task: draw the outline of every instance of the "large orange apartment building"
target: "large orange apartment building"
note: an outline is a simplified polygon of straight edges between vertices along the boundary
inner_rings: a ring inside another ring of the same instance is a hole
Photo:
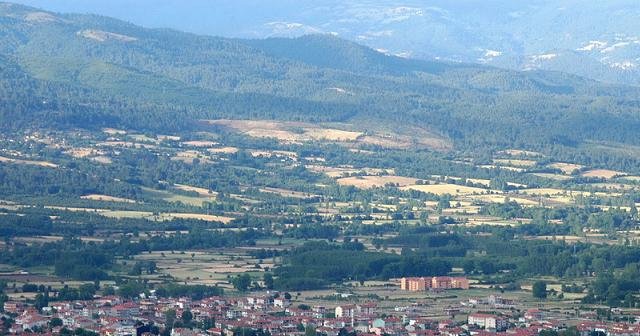
[[[438,277],[409,277],[401,278],[400,283],[402,290],[411,291],[424,291],[430,289],[469,289],[469,280],[463,277],[455,277],[442,276]]]

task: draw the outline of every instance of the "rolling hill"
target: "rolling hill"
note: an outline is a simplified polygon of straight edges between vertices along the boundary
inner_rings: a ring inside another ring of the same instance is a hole
[[[2,127],[9,128],[34,127],[46,116],[46,126],[77,127],[113,126],[147,130],[183,130],[195,126],[198,119],[270,119],[315,122],[337,122],[402,131],[408,125],[418,126],[453,142],[458,149],[473,151],[517,146],[527,148],[558,145],[572,147],[588,142],[608,142],[638,144],[637,130],[640,126],[640,89],[606,84],[556,72],[504,70],[480,65],[414,60],[384,54],[364,46],[329,35],[312,35],[295,38],[277,38],[258,40],[232,39],[197,35],[164,29],[147,29],[114,19],[94,15],[60,14],[3,2],[0,7],[0,55],[3,91]]]

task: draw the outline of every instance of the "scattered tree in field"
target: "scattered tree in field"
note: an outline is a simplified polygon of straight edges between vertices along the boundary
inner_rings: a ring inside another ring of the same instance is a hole
[[[533,297],[541,299],[545,299],[547,296],[547,286],[546,282],[542,281],[537,281],[533,284],[532,291]]]
[[[250,286],[251,284],[251,279],[250,275],[246,274],[242,274],[232,279],[232,283],[235,289],[242,292],[246,292]]]

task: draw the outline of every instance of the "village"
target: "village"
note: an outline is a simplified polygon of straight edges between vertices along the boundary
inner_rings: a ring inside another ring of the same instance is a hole
[[[444,310],[446,317],[434,318],[433,310],[439,309],[432,305],[426,305],[415,302],[409,306],[385,304],[384,300],[349,300],[350,295],[334,293],[343,300],[331,305],[310,305],[286,292],[269,291],[244,295],[206,297],[200,300],[194,300],[188,297],[158,298],[153,290],[132,300],[115,295],[96,297],[90,300],[52,302],[39,310],[23,301],[9,301],[4,303],[2,320],[12,322],[3,332],[14,334],[64,335],[73,331],[76,335],[86,332],[111,336],[169,334],[173,336],[228,336],[250,333],[254,335],[344,335],[477,336],[499,335],[532,336],[547,332],[567,332],[571,335],[589,336],[593,335],[622,336],[640,335],[640,315],[636,312],[609,308],[604,316],[597,311],[576,308],[573,312],[527,307],[519,302],[496,295],[470,298]],[[441,287],[416,288],[417,284],[424,284],[424,278],[399,279],[400,291],[421,293],[469,290],[468,280],[462,278],[435,277],[429,282]]]

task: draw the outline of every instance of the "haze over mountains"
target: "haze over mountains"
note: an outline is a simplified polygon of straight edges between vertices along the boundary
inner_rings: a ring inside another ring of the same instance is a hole
[[[633,0],[588,1],[566,0],[555,1],[547,0],[520,1],[502,0],[423,1],[407,0],[290,1],[286,0],[264,1],[190,1],[187,5],[174,1],[137,1],[133,4],[126,1],[105,3],[100,1],[63,1],[23,0],[23,2],[62,11],[99,13],[114,16],[151,27],[170,27],[202,34],[244,38],[291,37],[322,33],[333,34],[390,54],[429,60],[434,59],[487,64],[511,69],[526,70],[538,69],[567,72],[603,81],[639,85],[640,80],[640,6]]]

